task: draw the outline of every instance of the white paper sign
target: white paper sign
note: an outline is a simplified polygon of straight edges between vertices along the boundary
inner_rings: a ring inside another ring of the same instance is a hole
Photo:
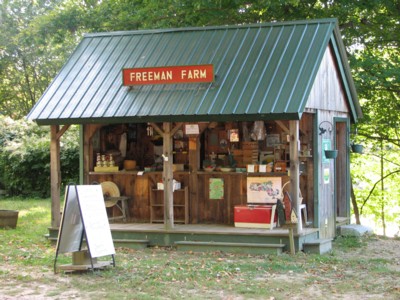
[[[92,257],[97,257],[115,254],[115,251],[105,205],[101,185],[77,185],[78,197],[85,231],[90,253]]]
[[[186,124],[185,127],[185,132],[187,135],[194,134],[199,134],[199,128],[198,124]]]

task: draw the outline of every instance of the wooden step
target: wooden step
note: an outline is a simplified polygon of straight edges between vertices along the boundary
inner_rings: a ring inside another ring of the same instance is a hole
[[[138,250],[147,248],[150,242],[149,240],[145,240],[125,239],[113,239],[114,245],[114,247],[124,247],[132,249],[138,249]],[[48,234],[44,236],[47,237],[45,238],[55,244],[57,243],[57,237],[53,237]]]
[[[139,250],[147,248],[150,242],[149,240],[144,240],[126,239],[113,239],[114,245],[116,247],[122,247]]]
[[[322,254],[327,253],[332,251],[332,239],[317,239],[303,243],[303,250],[305,253]]]
[[[178,241],[174,243],[176,244],[177,250],[186,251],[204,252],[207,251],[213,252],[214,251],[223,251],[233,253],[239,253],[262,254],[271,254],[278,255],[282,254],[285,244],[269,244],[247,243],[221,242],[214,242],[192,241]]]

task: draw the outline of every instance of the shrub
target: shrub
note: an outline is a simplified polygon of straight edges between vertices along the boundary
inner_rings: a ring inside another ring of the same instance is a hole
[[[39,126],[32,122],[25,120],[14,120],[4,117],[0,117],[0,167],[3,172],[0,176],[0,184],[2,189],[5,189],[8,195],[16,196],[47,197],[50,195],[50,138],[49,127]],[[61,173],[62,183],[78,182],[79,172],[79,157],[78,128],[72,127],[68,130],[61,139]]]

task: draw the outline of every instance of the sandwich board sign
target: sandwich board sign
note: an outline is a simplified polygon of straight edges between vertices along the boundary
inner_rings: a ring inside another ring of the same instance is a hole
[[[56,256],[54,264],[54,270],[56,271],[57,258],[59,253],[66,253],[70,252],[74,253],[82,251],[82,247],[83,239],[86,238],[87,250],[90,260],[90,265],[92,269],[99,264],[93,264],[93,258],[112,255],[112,265],[115,266],[115,258],[114,260],[115,251],[109,224],[101,185],[70,185],[66,187],[64,208],[58,236],[56,251]],[[98,266],[102,267],[106,265],[103,263]],[[70,269],[78,269],[75,267]]]

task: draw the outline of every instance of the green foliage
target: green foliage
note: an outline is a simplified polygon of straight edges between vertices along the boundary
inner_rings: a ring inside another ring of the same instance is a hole
[[[40,127],[33,123],[25,120],[14,121],[5,117],[0,117],[0,124],[1,128],[0,139],[1,146],[0,151],[0,167],[2,171],[0,175],[0,183],[9,195],[48,197],[50,192],[50,136],[48,127]],[[78,136],[77,129],[73,128],[62,137],[61,152],[61,166],[62,172],[61,176],[64,184],[72,182],[77,183],[79,174],[79,159]]]
[[[67,22],[53,23],[53,26],[48,26],[47,30],[39,31],[50,24],[44,22],[52,15],[53,10],[61,1],[38,1],[17,0],[13,1],[0,1],[0,113],[17,119],[26,115],[44,92],[50,82],[61,67],[67,57],[76,44],[76,36],[72,35]]]
[[[391,234],[396,234],[400,227],[400,195],[398,187],[398,183],[400,179],[400,172],[399,147],[390,143],[380,143],[379,140],[372,142],[368,142],[365,138],[362,142],[365,148],[363,155],[351,155],[352,178],[357,200],[361,215],[366,216],[375,223],[376,227],[382,230],[387,228],[392,230]]]
[[[345,251],[351,251],[355,249],[356,248],[364,247],[366,244],[366,238],[364,237],[357,237],[349,236],[347,237],[343,236],[339,236],[335,241],[335,246]]]
[[[59,70],[84,33],[91,32],[222,25],[226,25],[334,17],[338,19],[364,115],[357,127],[359,135],[354,139],[361,139],[371,150],[358,159],[352,159],[352,176],[355,180],[355,193],[364,214],[374,214],[376,219],[383,218],[383,212],[389,220],[395,219],[392,213],[400,205],[396,185],[398,178],[395,171],[400,169],[396,152],[400,145],[400,113],[400,55],[399,51],[400,31],[400,1],[375,0],[367,1],[344,0],[340,1],[306,0],[258,0],[254,1],[240,0],[220,0],[216,1],[204,0],[105,0],[101,1],[89,0],[82,1],[72,0],[30,1],[26,0],[0,1],[0,110],[1,114],[19,118],[27,114]],[[381,143],[391,146],[382,148],[385,164],[375,160],[375,149],[380,149]],[[385,188],[380,191],[375,184],[383,180]],[[380,171],[382,165],[385,172]]]

